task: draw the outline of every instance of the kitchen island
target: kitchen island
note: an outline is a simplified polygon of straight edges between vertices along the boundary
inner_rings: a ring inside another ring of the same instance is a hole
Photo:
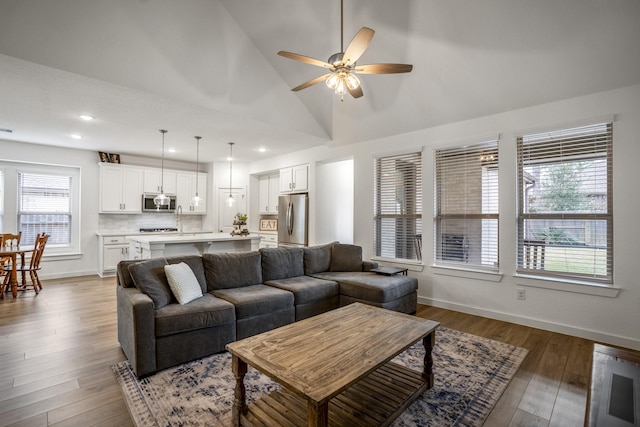
[[[245,252],[258,250],[261,237],[257,235],[235,236],[225,233],[208,233],[194,234],[187,233],[183,234],[171,234],[143,236],[137,235],[125,237],[130,246],[130,259],[147,259],[159,257],[167,257],[181,255],[201,255],[207,253],[234,252]]]

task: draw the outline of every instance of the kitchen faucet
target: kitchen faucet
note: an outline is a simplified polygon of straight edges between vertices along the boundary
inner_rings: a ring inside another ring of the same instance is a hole
[[[183,234],[183,225],[182,212],[182,208],[179,204],[176,210],[176,223],[178,227],[179,235],[182,236]]]

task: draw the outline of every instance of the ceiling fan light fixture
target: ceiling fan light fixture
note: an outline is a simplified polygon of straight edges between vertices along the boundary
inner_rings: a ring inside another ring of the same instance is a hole
[[[359,87],[360,86],[360,82],[358,78],[352,73],[347,73],[346,78],[345,78],[348,89],[353,90]]]
[[[331,89],[335,90],[337,86],[340,79],[339,75],[337,73],[333,73],[326,81],[326,85]]]

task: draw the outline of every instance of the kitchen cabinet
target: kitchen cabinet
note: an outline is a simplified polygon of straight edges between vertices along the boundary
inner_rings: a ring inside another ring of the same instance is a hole
[[[143,172],[142,168],[128,166],[126,165],[109,165],[100,163],[100,213],[141,213],[143,185]]]
[[[259,208],[260,214],[278,214],[278,197],[280,192],[279,183],[279,177],[278,173],[273,175],[268,175],[260,176],[259,181],[260,186],[259,189]]]
[[[163,190],[165,194],[177,194],[177,171],[167,170],[165,169],[163,174],[162,169],[154,168],[145,168],[143,175],[143,193],[159,193]]]
[[[277,235],[276,233],[258,233],[258,234],[261,238],[259,245],[259,248],[278,248]]]
[[[187,172],[178,172],[176,178],[176,206],[182,206],[182,213],[184,214],[203,215],[207,213],[206,199],[207,189],[207,174],[203,173]],[[191,206],[191,199],[195,196],[196,190],[196,176],[197,178],[197,189],[199,197],[203,199],[203,203],[199,206]]]
[[[291,193],[304,192],[308,191],[308,165],[300,165],[297,166],[281,169],[279,176],[279,183],[280,193]]]
[[[116,271],[117,265],[120,261],[129,259],[129,244],[126,240],[126,236],[99,236],[99,260],[100,264],[99,269],[99,275],[102,277],[114,275]]]

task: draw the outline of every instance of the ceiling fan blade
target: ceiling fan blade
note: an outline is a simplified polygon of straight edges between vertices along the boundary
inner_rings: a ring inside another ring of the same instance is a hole
[[[292,91],[298,91],[306,88],[326,80],[326,79],[332,75],[332,73],[330,73],[319,77],[312,79],[297,86],[292,89]]]
[[[343,56],[343,61],[345,65],[353,64],[357,61],[367,48],[370,43],[375,31],[367,27],[363,27],[354,37],[346,49]]]
[[[355,98],[358,98],[363,96],[363,92],[360,84],[357,88],[353,89],[347,89],[351,95]]]
[[[413,66],[409,64],[397,64],[390,63],[386,64],[374,64],[362,65],[356,66],[353,70],[360,74],[383,74],[406,73],[412,71]]]
[[[302,62],[309,64],[326,68],[333,68],[332,65],[326,62],[313,58],[285,51],[279,51],[277,54],[284,57]]]

